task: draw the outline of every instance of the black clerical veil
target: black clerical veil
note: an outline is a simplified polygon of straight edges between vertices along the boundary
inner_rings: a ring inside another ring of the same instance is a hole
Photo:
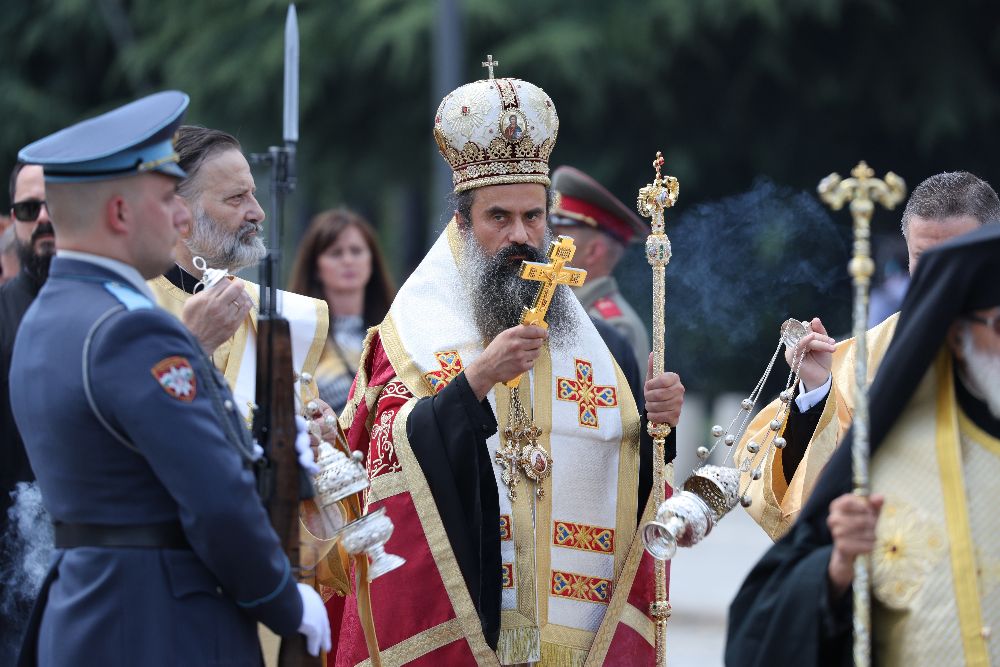
[[[826,524],[830,502],[852,489],[850,444],[854,433],[851,429],[832,456],[794,527],[764,555],[748,576],[730,607],[726,654],[726,667],[845,667],[852,664],[849,592],[831,608],[827,586],[826,572],[832,550],[832,538]],[[877,450],[911,398],[946,339],[949,327],[964,313],[1000,305],[1000,224],[991,224],[945,242],[922,255],[901,310],[898,326],[869,392],[871,454]]]

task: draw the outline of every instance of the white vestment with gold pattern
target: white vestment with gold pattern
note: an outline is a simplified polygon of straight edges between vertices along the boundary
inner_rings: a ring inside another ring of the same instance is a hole
[[[955,398],[950,352],[943,351],[872,460],[872,491],[886,496],[877,526],[877,545],[873,556],[874,650],[882,667],[937,667],[943,665],[1000,665],[1000,516],[996,508],[996,493],[1000,476],[1000,441],[981,430],[959,410]]]

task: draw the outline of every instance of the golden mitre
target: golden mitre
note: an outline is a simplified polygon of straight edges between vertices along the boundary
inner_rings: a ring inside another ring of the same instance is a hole
[[[433,133],[441,154],[451,166],[456,193],[483,186],[504,184],[533,183],[550,186],[548,161],[555,144],[559,122],[553,101],[542,89],[529,82],[517,79],[493,77],[460,86],[443,99],[436,113]]]

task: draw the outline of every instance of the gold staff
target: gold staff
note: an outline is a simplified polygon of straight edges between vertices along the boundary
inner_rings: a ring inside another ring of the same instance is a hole
[[[665,294],[665,267],[671,256],[671,245],[664,228],[664,210],[675,205],[679,192],[678,180],[671,176],[661,176],[660,170],[664,162],[662,153],[658,151],[653,164],[655,171],[655,180],[638,191],[637,209],[642,216],[651,218],[651,233],[646,240],[646,254],[653,273],[653,377],[664,372]],[[656,623],[655,646],[657,667],[666,666],[666,625],[671,612],[666,589],[665,560],[655,559],[655,600],[650,606],[650,614]],[[653,501],[655,507],[659,507],[665,497],[664,474],[665,440],[672,430],[668,424],[648,422],[648,431],[653,440]]]
[[[848,267],[854,286],[853,315],[853,332],[856,344],[855,369],[855,411],[853,419],[852,464],[854,494],[864,497],[870,494],[868,469],[870,454],[867,390],[867,365],[866,330],[867,326],[870,282],[875,269],[870,250],[870,223],[876,202],[891,210],[905,197],[906,188],[904,180],[890,171],[883,180],[874,177],[874,171],[862,160],[851,172],[853,178],[843,179],[836,173],[832,173],[818,184],[819,196],[834,210],[839,210],[849,200],[854,226],[853,256]],[[856,667],[869,667],[871,654],[870,583],[871,555],[856,558],[853,591],[853,609],[854,663]]]

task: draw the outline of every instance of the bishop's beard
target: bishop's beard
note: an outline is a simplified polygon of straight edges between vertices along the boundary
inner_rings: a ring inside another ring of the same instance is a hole
[[[468,290],[476,325],[483,340],[491,341],[503,331],[520,323],[524,307],[531,307],[541,283],[520,278],[521,261],[545,262],[543,250],[527,244],[513,244],[503,248],[492,256],[487,255],[469,228],[462,231],[464,248],[461,272]],[[571,299],[575,298],[565,285],[558,285],[546,315],[549,326],[549,345],[555,349],[569,341],[575,314],[571,307]],[[542,246],[547,248],[552,235],[548,231]]]

